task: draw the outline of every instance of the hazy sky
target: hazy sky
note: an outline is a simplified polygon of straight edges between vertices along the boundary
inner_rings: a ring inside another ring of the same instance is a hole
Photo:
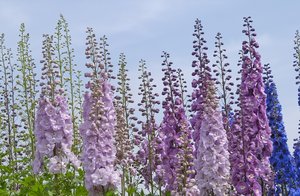
[[[214,51],[214,38],[217,32],[221,32],[232,69],[237,71],[238,52],[241,47],[241,42],[245,38],[242,33],[243,16],[252,16],[260,45],[259,51],[262,57],[263,63],[270,63],[278,88],[280,101],[283,107],[284,119],[289,140],[289,144],[291,148],[293,138],[297,138],[297,126],[299,117],[299,109],[297,105],[297,88],[295,84],[295,73],[292,66],[293,58],[293,40],[296,29],[300,29],[299,13],[300,1],[292,0],[288,1],[276,0],[253,0],[249,1],[239,0],[120,0],[80,0],[52,0],[46,1],[28,0],[24,1],[18,0],[0,0],[0,33],[5,33],[7,46],[15,51],[18,38],[18,29],[21,23],[25,23],[27,30],[31,35],[31,48],[37,64],[41,58],[41,51],[42,33],[52,33],[60,14],[63,14],[69,23],[76,55],[76,62],[84,68],[85,59],[84,52],[86,27],[93,27],[98,37],[106,34],[109,40],[113,64],[118,65],[118,55],[122,52],[126,53],[134,93],[137,93],[137,71],[138,61],[142,58],[146,60],[149,68],[153,73],[156,83],[161,83],[161,52],[164,50],[170,53],[174,66],[183,69],[187,81],[191,82],[192,40],[193,25],[196,18],[202,20],[210,54]],[[215,60],[210,55],[211,61]]]

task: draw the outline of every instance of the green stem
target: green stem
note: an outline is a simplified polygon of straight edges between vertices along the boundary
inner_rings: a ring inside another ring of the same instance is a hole
[[[123,167],[122,171],[121,186],[121,196],[125,196],[125,191],[126,193],[125,189],[126,191],[125,182],[125,170]]]

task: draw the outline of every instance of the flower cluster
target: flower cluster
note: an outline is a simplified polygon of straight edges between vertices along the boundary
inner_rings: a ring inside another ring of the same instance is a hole
[[[294,140],[296,141],[295,142],[293,146],[294,151],[293,154],[295,165],[297,174],[296,174],[299,178],[300,174],[300,139],[298,138]]]
[[[275,191],[277,196],[281,194],[285,195],[289,195],[290,190],[296,188],[297,174],[296,169],[293,162],[293,158],[290,153],[287,143],[287,138],[283,121],[283,117],[281,111],[281,106],[278,99],[277,89],[275,84],[272,79],[273,78],[270,67],[267,63],[264,67],[264,76],[265,92],[267,96],[266,102],[267,104],[267,114],[269,122],[269,125],[272,131],[272,135],[271,136],[273,144],[273,149],[272,156],[269,158],[275,173]]]
[[[162,103],[164,114],[163,120],[160,126],[160,136],[162,141],[163,149],[161,157],[162,161],[161,165],[157,166],[158,170],[162,170],[159,172],[163,178],[166,185],[166,191],[173,193],[185,195],[189,189],[195,186],[195,181],[192,177],[194,173],[193,164],[193,157],[192,134],[191,136],[192,131],[185,113],[180,91],[179,88],[179,81],[177,77],[176,70],[172,68],[172,62],[169,62],[169,53],[164,52],[162,56],[164,60],[162,64],[165,67],[162,69],[164,73],[163,82],[164,87],[162,95],[165,95],[165,99]]]
[[[33,163],[33,169],[35,173],[39,173],[41,171],[43,164],[43,159],[46,157],[50,159],[47,166],[50,172],[55,174],[60,173],[65,173],[67,164],[70,162],[77,168],[79,167],[80,163],[73,153],[71,151],[73,135],[72,125],[72,121],[70,116],[68,112],[68,106],[66,100],[63,96],[56,96],[54,102],[50,102],[48,98],[40,98],[36,115],[35,129],[36,145],[35,159]]]
[[[20,30],[20,35],[19,33],[20,40],[18,43],[18,52],[19,70],[22,70],[21,74],[18,81],[16,82],[21,93],[18,93],[20,102],[20,106],[24,111],[22,115],[23,127],[26,132],[28,132],[28,137],[23,137],[25,141],[21,143],[28,143],[28,147],[26,149],[27,152],[25,153],[26,157],[30,154],[30,162],[32,162],[34,158],[34,154],[35,150],[34,145],[35,142],[33,133],[34,133],[35,109],[29,109],[32,108],[36,108],[37,103],[38,86],[38,82],[36,74],[34,73],[36,70],[36,66],[33,58],[31,54],[30,46],[29,41],[30,37],[28,33],[26,32],[25,25],[21,23]]]
[[[123,156],[121,157],[118,156],[118,166],[122,170],[122,174],[121,195],[123,195],[127,189],[132,189],[135,185],[139,179],[140,175],[136,175],[137,171],[136,158],[134,154],[134,149],[139,145],[141,140],[141,136],[137,132],[136,124],[137,119],[134,115],[135,109],[131,106],[134,102],[133,98],[133,94],[131,92],[131,88],[129,84],[130,79],[128,76],[128,71],[127,66],[126,57],[122,52],[119,57],[119,71],[117,75],[118,83],[116,90],[116,94],[115,99],[120,111],[122,114],[117,115],[122,119],[118,119],[119,122],[122,121],[124,126],[120,129],[116,130],[117,134],[117,144],[116,142],[117,150],[117,154]]]
[[[132,96],[131,89],[129,85],[129,78],[127,73],[128,71],[126,66],[127,64],[125,55],[122,53],[119,58],[119,72],[117,76],[118,81],[118,85],[116,91],[119,94],[115,96],[116,103],[118,106],[123,117],[118,120],[122,120],[124,127],[121,129],[117,130],[118,137],[122,140],[117,140],[117,144],[118,153],[123,154],[122,158],[117,160],[122,163],[121,166],[129,170],[132,175],[136,172],[132,165],[134,157],[133,152],[134,145],[139,144],[141,138],[134,138],[139,136],[135,133],[137,130],[135,126],[135,123],[137,119],[134,115],[135,109],[130,106],[133,102]]]
[[[197,58],[192,65],[195,69],[192,75],[195,76],[192,83],[194,90],[192,97],[192,110],[195,114],[192,119],[191,122],[195,130],[194,132],[195,150],[195,161],[194,159],[196,174],[196,182],[202,196],[203,195],[221,195],[229,191],[229,187],[230,169],[228,147],[228,142],[226,132],[223,125],[222,114],[218,109],[218,100],[216,94],[216,90],[215,83],[211,76],[211,70],[208,65],[209,61],[207,57],[205,44],[206,42],[202,36],[203,35],[201,21],[196,20],[194,35],[196,39],[193,43],[194,52],[191,54]]]
[[[203,114],[206,100],[205,100],[207,92],[206,84],[207,86],[207,81],[211,79],[211,69],[208,65],[209,61],[206,51],[209,49],[204,45],[206,41],[203,37],[204,33],[203,31],[203,27],[200,20],[198,18],[195,22],[193,35],[196,39],[193,42],[193,46],[194,50],[191,54],[197,59],[192,62],[192,65],[195,69],[191,76],[196,76],[192,82],[193,92],[191,98],[192,102],[191,107],[192,114],[192,118],[190,121],[192,126],[194,130],[193,135],[193,139],[195,143],[195,149],[197,150],[199,145],[198,142],[200,139],[200,131],[201,125],[203,118]],[[197,154],[194,155],[197,156]]]
[[[209,81],[207,88],[207,93],[205,109],[204,114],[203,112],[202,122],[200,130],[200,135],[199,146],[197,150],[197,158],[195,161],[195,168],[197,172],[196,176],[197,184],[199,188],[201,193],[204,195],[212,193],[215,195],[222,195],[228,192],[230,188],[229,182],[230,176],[230,169],[227,134],[222,122],[222,113],[218,109],[218,105],[216,97],[215,89],[213,81]]]
[[[214,37],[216,38],[215,47],[216,49],[213,56],[217,58],[216,63],[212,65],[213,67],[213,73],[215,73],[215,79],[216,83],[219,87],[220,91],[219,96],[221,103],[223,118],[224,127],[227,133],[230,131],[230,120],[232,109],[233,102],[234,98],[234,94],[232,91],[232,86],[233,88],[234,84],[232,81],[232,76],[229,74],[233,71],[229,68],[229,63],[226,62],[227,57],[228,58],[226,54],[225,55],[226,50],[222,47],[224,44],[222,41],[222,37],[221,33],[216,33],[218,34]]]
[[[270,139],[271,133],[266,114],[266,96],[264,92],[264,86],[262,76],[262,67],[260,61],[260,56],[257,52],[258,45],[254,37],[256,36],[255,31],[251,25],[252,21],[250,17],[246,17],[244,20],[246,30],[242,30],[249,39],[249,41],[244,41],[242,47],[243,52],[242,77],[241,90],[240,94],[241,108],[240,114],[241,120],[240,130],[242,134],[241,140],[242,144],[242,152],[234,157],[233,183],[236,189],[239,194],[249,194],[260,195],[265,194],[265,192],[272,188],[272,173],[269,160],[272,150],[272,143]]]
[[[92,62],[85,65],[89,68],[92,68],[92,73],[84,74],[91,79],[86,86],[92,92],[86,92],[84,96],[83,113],[84,122],[80,125],[80,133],[83,139],[83,149],[82,155],[83,167],[85,171],[85,185],[91,196],[92,195],[104,194],[108,191],[116,188],[120,182],[120,177],[114,166],[116,158],[116,154],[115,139],[114,140],[116,119],[113,101],[113,96],[111,90],[111,86],[108,81],[107,73],[104,71],[104,66],[99,59],[97,43],[92,28],[87,30],[88,35],[87,38],[87,47],[86,52],[87,58],[92,60]]]
[[[142,138],[139,151],[137,153],[137,159],[141,166],[141,171],[142,175],[145,180],[145,184],[148,188],[153,195],[154,191],[155,184],[154,186],[155,177],[156,165],[161,162],[160,157],[156,150],[157,143],[158,127],[155,117],[158,112],[157,106],[160,102],[155,99],[158,97],[158,94],[153,92],[154,88],[157,86],[153,84],[153,78],[151,78],[151,73],[147,69],[146,62],[143,60],[140,61],[139,71],[141,72],[141,76],[139,78],[141,82],[139,89],[140,90],[139,95],[142,95],[142,99],[138,105],[140,106],[139,110],[144,119],[138,121],[139,124],[141,124],[141,131],[138,132]]]
[[[294,47],[295,52],[294,54],[295,60],[293,65],[297,73],[296,80],[296,85],[298,85],[298,104],[300,107],[300,55],[300,36],[299,31],[296,31],[294,42],[295,46]],[[298,178],[299,178],[300,174],[300,137],[294,140],[295,142],[293,146],[294,150],[293,156],[294,154],[294,161],[295,161]],[[300,133],[300,121],[299,119],[298,129],[298,133]]]
[[[33,169],[35,173],[40,172],[44,162],[44,158],[49,158],[48,167],[49,171],[54,174],[66,172],[66,167],[69,162],[72,162],[75,168],[79,167],[80,163],[71,151],[71,149],[73,142],[73,126],[71,118],[68,111],[68,104],[64,96],[62,96],[63,90],[56,86],[60,83],[55,79],[59,78],[58,67],[54,62],[56,62],[52,59],[53,49],[52,43],[53,37],[51,36],[45,35],[44,48],[43,54],[44,58],[43,63],[42,81],[46,81],[41,83],[42,91],[36,114],[34,132],[35,130],[36,145],[35,159],[33,163]]]

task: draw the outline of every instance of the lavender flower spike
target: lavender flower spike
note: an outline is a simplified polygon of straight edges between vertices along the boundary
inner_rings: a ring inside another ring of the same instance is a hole
[[[94,35],[92,29],[88,29],[87,45],[86,54],[88,59],[92,59],[92,62],[85,65],[89,68],[92,68],[92,73],[87,73],[86,76],[91,78],[86,87],[92,92],[86,92],[84,96],[83,113],[84,121],[79,128],[83,141],[82,159],[85,172],[85,185],[91,196],[98,195],[105,195],[108,191],[116,189],[120,182],[120,175],[115,169],[114,164],[116,159],[115,134],[116,117],[113,102],[112,88],[108,81],[108,76],[98,55],[99,53]]]
[[[57,82],[52,80],[59,77],[58,76],[56,71],[57,67],[52,59],[51,52],[53,48],[51,44],[52,42],[52,37],[46,35],[44,43],[45,48],[44,53],[45,60],[42,61],[44,64],[42,76],[42,80],[46,80],[48,85],[44,85],[41,82],[42,91],[37,110],[35,122],[36,150],[33,165],[34,173],[39,173],[41,170],[44,163],[44,158],[49,158],[47,166],[50,172],[56,174],[61,173],[65,173],[67,168],[66,167],[69,162],[73,164],[75,168],[79,168],[80,162],[71,151],[73,140],[72,120],[68,110],[68,105],[65,97],[62,96],[63,90],[61,89],[57,89]]]
[[[109,92],[111,88],[108,82],[104,82],[103,87],[103,97],[100,98],[103,103],[100,113],[102,113],[101,117],[101,121],[95,121],[96,115],[94,116],[92,112],[96,109],[95,106],[97,103],[94,98],[88,93],[85,94],[84,99],[85,99],[83,107],[84,115],[84,123],[80,127],[80,132],[83,138],[83,152],[82,157],[83,161],[83,165],[85,172],[85,179],[86,187],[89,191],[91,195],[95,195],[100,192],[104,192],[109,189],[117,187],[119,185],[120,179],[119,173],[114,170],[114,165],[115,159],[116,149],[114,145],[114,137],[115,115],[112,103],[112,94]]]
[[[192,189],[196,191],[193,194],[197,192],[197,188],[195,185],[195,180],[193,176],[195,172],[193,168],[193,152],[194,150],[192,144],[192,130],[186,116],[179,86],[179,81],[177,77],[176,70],[172,68],[172,62],[169,62],[169,55],[165,51],[162,56],[164,58],[163,65],[164,76],[163,79],[164,89],[162,94],[166,96],[166,97],[162,104],[163,105],[164,113],[163,121],[160,128],[161,134],[158,134],[161,138],[163,146],[162,157],[162,164],[157,166],[158,171],[161,167],[163,172],[162,174],[164,181],[166,184],[166,191],[172,192],[172,195],[188,195],[188,190]],[[157,173],[160,174],[159,170]]]
[[[77,169],[79,167],[80,163],[75,156],[71,151],[72,141],[72,125],[71,118],[67,111],[68,106],[64,97],[60,96],[57,96],[55,102],[51,103],[48,99],[44,98],[40,99],[37,112],[35,127],[36,144],[36,148],[35,159],[33,165],[33,169],[35,173],[38,173],[41,169],[43,163],[42,158],[45,157],[49,157],[50,159],[48,166],[50,173],[66,173],[66,166],[70,160],[74,165]]]
[[[240,113],[241,123],[240,127],[242,147],[241,150],[234,161],[233,170],[233,183],[236,189],[239,194],[252,194],[256,196],[265,195],[269,190],[273,188],[273,173],[271,169],[269,159],[272,152],[271,129],[270,129],[266,113],[266,95],[264,92],[264,87],[262,75],[263,70],[260,60],[260,56],[256,50],[259,46],[255,39],[256,34],[254,29],[251,24],[253,22],[249,16],[244,19],[246,29],[243,31],[248,38],[248,41],[244,41],[242,46],[243,54],[242,74],[241,93],[240,91],[241,109]]]
[[[211,194],[219,196],[223,195],[229,191],[230,187],[229,183],[230,175],[230,168],[228,146],[228,142],[226,132],[223,125],[222,116],[222,112],[217,109],[218,103],[216,97],[215,88],[212,80],[208,81],[206,103],[207,103],[204,108],[203,116],[200,131],[201,136],[199,142],[198,141],[199,146],[197,150],[197,158],[195,161],[195,168],[197,172],[196,177],[197,184],[201,194],[199,194],[204,196]]]

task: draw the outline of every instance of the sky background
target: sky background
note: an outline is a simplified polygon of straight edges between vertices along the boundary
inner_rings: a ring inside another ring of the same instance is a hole
[[[241,43],[245,38],[242,33],[243,16],[252,16],[257,34],[257,39],[260,45],[259,51],[262,57],[262,63],[270,63],[279,93],[279,98],[282,105],[289,145],[292,150],[293,139],[298,137],[297,128],[299,117],[299,109],[297,105],[297,88],[295,84],[295,78],[296,74],[292,67],[293,61],[293,41],[296,29],[300,29],[299,13],[300,1],[292,0],[288,1],[276,0],[253,0],[249,1],[239,0],[120,0],[85,0],[53,0],[49,1],[33,0],[22,1],[18,0],[0,0],[0,33],[4,33],[6,37],[6,45],[16,52],[20,24],[25,23],[27,31],[31,36],[31,45],[32,53],[38,67],[41,59],[41,52],[42,34],[53,34],[55,26],[60,14],[64,15],[69,24],[76,57],[76,62],[84,72],[85,54],[85,32],[87,27],[93,27],[98,38],[104,35],[108,36],[109,48],[114,66],[118,64],[118,57],[121,52],[126,54],[130,78],[134,95],[138,93],[138,63],[140,59],[146,60],[149,69],[153,74],[155,81],[158,85],[157,91],[161,92],[161,54],[163,50],[169,52],[175,67],[181,68],[184,72],[186,80],[190,83],[191,79],[192,45],[193,37],[192,37],[194,21],[199,17],[204,27],[205,37],[208,42],[210,61],[214,62],[212,55],[214,48],[214,38],[217,32],[221,32],[231,68],[237,72],[238,52],[241,48]]]

